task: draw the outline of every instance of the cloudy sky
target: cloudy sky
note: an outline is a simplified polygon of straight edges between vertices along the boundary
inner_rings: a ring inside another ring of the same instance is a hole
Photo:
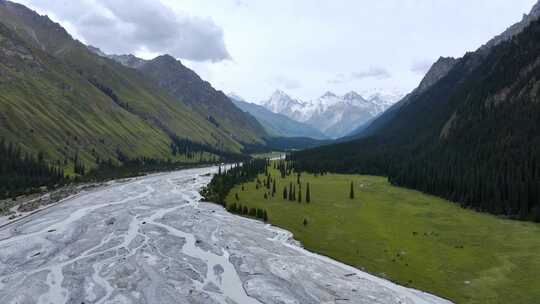
[[[166,52],[176,57],[224,92],[234,92],[251,101],[262,101],[278,88],[302,99],[314,98],[329,90],[339,93],[355,90],[361,93],[374,90],[408,92],[416,86],[432,62],[441,56],[461,56],[467,51],[474,50],[494,36],[521,19],[523,13],[529,12],[537,0],[293,0],[44,0],[14,0],[29,6],[63,25],[75,37],[108,53],[133,53],[146,59]]]

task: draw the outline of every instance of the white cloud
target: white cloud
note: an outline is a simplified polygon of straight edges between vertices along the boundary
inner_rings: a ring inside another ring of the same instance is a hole
[[[195,62],[194,69],[218,88],[227,92],[234,91],[250,100],[264,100],[278,87],[296,87],[293,93],[303,99],[315,98],[325,91],[343,92],[368,90],[374,88],[390,91],[397,87],[405,93],[415,88],[421,80],[427,64],[416,60],[445,56],[459,57],[468,51],[474,50],[521,18],[523,13],[528,13],[537,0],[459,0],[449,1],[427,0],[382,0],[362,1],[344,0],[322,1],[302,0],[101,0],[14,0],[29,4],[42,13],[54,13],[54,20],[58,21],[77,37],[108,52],[123,53],[132,52],[149,56],[166,53]],[[226,59],[234,56],[234,61]]]
[[[175,57],[197,61],[210,61],[214,62],[230,59],[231,57],[225,45],[223,30],[212,19],[194,16],[184,13],[176,12],[159,1],[151,0],[82,0],[78,1],[66,0],[49,1],[45,0],[24,0],[29,4],[43,12],[51,12],[62,23],[67,23],[76,28],[77,36],[88,44],[94,45],[109,53],[135,53],[143,51],[150,53],[169,54]]]
[[[356,79],[372,78],[379,79],[386,79],[391,77],[390,71],[389,73],[385,68],[379,67],[372,67],[363,71],[355,72],[352,73],[352,77]]]

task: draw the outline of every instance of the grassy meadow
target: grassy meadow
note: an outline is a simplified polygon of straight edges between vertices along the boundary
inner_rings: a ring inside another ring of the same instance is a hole
[[[227,204],[238,203],[248,207],[267,209],[270,223],[293,232],[295,236],[307,249],[322,254],[406,286],[420,289],[452,300],[458,303],[538,303],[540,296],[540,225],[503,219],[463,209],[453,203],[415,191],[392,186],[383,177],[331,174],[320,176],[301,174],[302,192],[302,204],[283,199],[283,189],[291,183],[297,184],[296,174],[281,178],[279,170],[269,169],[271,176],[276,178],[276,193],[273,198],[270,191],[263,186],[256,190],[256,182],[251,182],[234,188],[227,198]],[[306,185],[309,181],[311,203],[305,203]],[[350,199],[351,181],[354,186],[354,199]],[[258,177],[264,183],[265,175]]]

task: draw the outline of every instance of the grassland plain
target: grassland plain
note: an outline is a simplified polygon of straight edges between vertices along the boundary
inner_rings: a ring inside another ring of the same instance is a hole
[[[311,204],[283,200],[283,189],[291,183],[296,184],[297,178],[295,174],[282,178],[277,170],[269,169],[271,176],[276,178],[276,194],[265,199],[263,194],[272,192],[264,187],[256,188],[256,181],[234,187],[227,198],[228,205],[236,202],[248,207],[263,208],[267,210],[271,224],[290,230],[307,249],[333,258],[390,280],[439,295],[460,303],[537,303],[540,298],[540,225],[503,219],[461,208],[456,204],[415,191],[393,186],[383,177],[331,174],[320,176],[301,173],[302,198],[305,199],[306,182],[310,184]],[[349,199],[351,181],[354,185],[355,199]],[[265,176],[261,175],[259,179],[264,182]]]

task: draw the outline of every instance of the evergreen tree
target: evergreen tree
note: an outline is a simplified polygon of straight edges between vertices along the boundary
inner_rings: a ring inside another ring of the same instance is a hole
[[[268,176],[266,184],[266,187],[269,191],[271,188],[271,176]]]
[[[287,187],[285,186],[283,190],[283,199],[286,200],[288,199]]]
[[[306,203],[310,203],[311,202],[310,187],[310,185],[308,181],[306,188]]]
[[[298,199],[298,203],[302,203],[302,189],[301,184],[299,184]]]
[[[273,182],[272,191],[272,197],[274,197],[276,193],[276,182],[274,178]]]
[[[292,181],[289,186],[289,193],[288,197],[289,201],[293,201],[293,190]]]
[[[350,193],[349,195],[350,199],[354,199],[354,184],[355,183],[351,182],[350,189]]]

